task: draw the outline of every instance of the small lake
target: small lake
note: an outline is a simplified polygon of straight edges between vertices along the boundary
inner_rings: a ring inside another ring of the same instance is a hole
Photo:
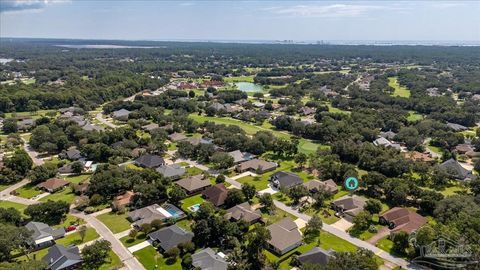
[[[246,92],[261,92],[263,91],[263,87],[261,85],[249,82],[237,82],[233,84],[240,90]]]

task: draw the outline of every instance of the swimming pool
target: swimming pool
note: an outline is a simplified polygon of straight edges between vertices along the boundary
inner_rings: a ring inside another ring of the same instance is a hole
[[[170,204],[165,204],[160,208],[162,208],[172,216],[170,217],[176,218],[180,218],[184,216],[184,212],[175,206]]]
[[[199,210],[201,204],[199,203],[194,205],[193,205],[187,208],[191,211],[194,212],[195,212]]]

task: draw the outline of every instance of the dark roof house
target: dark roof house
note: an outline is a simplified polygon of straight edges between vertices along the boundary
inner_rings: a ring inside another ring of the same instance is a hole
[[[52,270],[69,270],[77,268],[82,264],[83,260],[80,255],[79,247],[73,245],[66,247],[62,245],[56,244],[49,249],[47,254],[41,259],[48,264],[47,269]]]
[[[303,184],[309,191],[314,193],[319,191],[323,189],[331,193],[336,193],[338,192],[338,188],[336,184],[332,179],[329,179],[324,181],[314,180],[309,181]]]
[[[124,121],[128,120],[129,114],[132,113],[128,110],[122,108],[122,109],[115,111],[112,113],[112,117],[115,119],[119,120]]]
[[[159,156],[150,154],[145,154],[139,157],[135,160],[135,164],[142,167],[151,168],[159,167],[160,166],[165,165],[165,162],[163,158]]]
[[[458,180],[472,180],[470,179],[476,178],[475,177],[472,172],[466,169],[457,161],[453,159],[449,159],[441,164],[439,166],[445,170],[447,174],[448,174],[452,177]]]
[[[70,148],[70,149],[62,151],[63,152],[59,154],[59,157],[62,159],[77,160],[81,158],[82,158],[81,152],[78,149],[74,148]]]
[[[247,152],[242,152],[239,150],[234,150],[236,151],[228,152],[228,153],[234,160],[234,162],[235,164],[250,160],[254,158],[256,156]]]
[[[214,205],[218,207],[223,205],[226,199],[228,194],[228,190],[223,183],[220,183],[213,186],[211,186],[206,189],[202,192],[202,196],[203,196]]]
[[[39,184],[36,186],[51,193],[52,193],[63,188],[64,187],[69,185],[71,183],[63,179],[57,178],[52,178],[47,180],[46,181]]]
[[[148,234],[149,239],[155,242],[158,242],[160,247],[163,251],[167,251],[177,246],[182,243],[189,242],[191,241],[194,235],[193,233],[184,230],[176,225],[171,226],[163,228]]]
[[[133,222],[133,226],[139,227],[143,224],[150,223],[155,220],[165,221],[172,218],[179,219],[184,217],[185,213],[181,210],[173,205],[169,204],[164,204],[160,207],[157,203],[152,205],[131,211],[128,214],[128,219]]]
[[[303,180],[297,175],[293,173],[283,171],[279,171],[274,174],[270,177],[270,181],[274,187],[279,188],[290,188],[296,185],[302,184]]]
[[[263,160],[259,159],[253,159],[240,163],[236,168],[237,171],[240,172],[250,171],[258,173],[263,173],[274,170],[278,165],[276,163]]]
[[[366,201],[367,200],[363,198],[355,195],[351,196],[346,195],[332,202],[331,206],[333,210],[334,210],[346,219],[350,221],[352,221],[354,217],[363,211]]]
[[[298,261],[302,264],[306,264],[305,263],[317,265],[325,267],[328,263],[330,259],[333,255],[334,254],[333,250],[329,250],[327,251],[319,247],[315,247],[310,250],[302,254],[297,257]]]
[[[192,255],[192,265],[201,269],[202,270],[227,270],[228,266],[228,264],[226,260],[222,257],[215,253],[215,251],[210,248],[206,248],[206,249],[201,250]]]

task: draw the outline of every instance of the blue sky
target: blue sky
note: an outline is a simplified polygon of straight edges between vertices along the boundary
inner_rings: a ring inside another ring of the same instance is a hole
[[[167,40],[173,39],[228,40],[455,40],[480,41],[480,1],[291,1],[126,1],[52,0],[0,0],[0,37],[78,38],[87,39],[128,39]]]

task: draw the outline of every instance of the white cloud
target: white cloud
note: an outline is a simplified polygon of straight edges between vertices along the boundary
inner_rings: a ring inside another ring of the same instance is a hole
[[[334,4],[330,5],[299,5],[287,7],[270,7],[263,10],[276,14],[281,15],[285,15],[299,17],[355,17],[364,15],[372,11],[381,10],[399,10],[405,8],[374,5],[343,4]]]
[[[48,6],[54,4],[70,2],[70,0],[1,0],[2,2],[0,6],[0,11],[1,13],[6,12],[13,12],[34,11],[38,11],[42,10]]]

